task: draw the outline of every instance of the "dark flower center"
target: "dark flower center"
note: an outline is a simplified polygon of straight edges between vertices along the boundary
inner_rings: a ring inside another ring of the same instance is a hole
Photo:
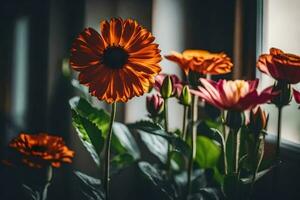
[[[46,152],[47,151],[47,147],[43,146],[35,145],[36,146],[32,146],[31,150],[37,152]]]
[[[113,69],[119,69],[121,68],[127,63],[128,59],[128,54],[123,48],[114,46],[112,46],[107,48],[106,48],[103,53],[102,62],[105,65]]]

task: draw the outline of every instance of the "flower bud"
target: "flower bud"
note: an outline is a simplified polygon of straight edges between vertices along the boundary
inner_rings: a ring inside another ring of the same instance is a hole
[[[188,86],[186,85],[185,85],[182,90],[180,97],[180,103],[186,106],[189,106],[190,105],[192,100],[190,91]]]
[[[273,87],[273,91],[278,92],[280,93],[270,101],[278,107],[282,107],[288,105],[291,101],[292,98],[291,85],[284,81],[279,81],[275,83]]]
[[[254,134],[259,134],[261,131],[266,129],[268,121],[268,116],[259,106],[256,110],[254,109],[253,108],[250,112],[250,120],[247,126]]]
[[[161,112],[162,114],[164,102],[162,98],[159,95],[155,94],[151,96],[148,96],[146,99],[146,106],[147,110],[150,114],[151,117],[155,117],[158,116]]]
[[[226,120],[225,122],[228,127],[233,129],[237,130],[243,126],[245,122],[245,117],[244,112],[237,111],[231,110],[230,109],[227,113]]]
[[[163,98],[166,99],[170,97],[171,97],[173,89],[171,77],[168,74],[164,79],[162,85],[161,90],[160,92]]]

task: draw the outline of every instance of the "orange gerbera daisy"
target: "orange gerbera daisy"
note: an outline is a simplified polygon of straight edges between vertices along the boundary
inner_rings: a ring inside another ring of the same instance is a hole
[[[174,51],[173,52],[172,50],[171,55],[164,56],[168,59],[175,62],[181,67],[185,74],[187,76],[190,70],[195,71],[202,74],[208,74],[215,75],[222,74],[230,72],[233,65],[230,58],[224,53],[210,53],[209,51],[203,50],[185,50],[182,54]]]
[[[36,135],[27,134],[22,132],[18,137],[14,139],[10,142],[9,146],[17,150],[21,154],[22,158],[22,162],[30,167],[39,168],[45,167],[50,165],[54,167],[60,167],[62,163],[71,163],[74,156],[74,152],[69,149],[65,144],[63,138],[56,136],[52,136],[45,133],[41,133]]]
[[[153,43],[155,39],[153,35],[147,30],[141,26],[136,21],[129,19],[123,20],[120,18],[114,18],[109,21],[102,21],[100,25],[100,34],[92,28],[87,28],[77,37],[72,46],[71,53],[70,63],[73,69],[80,72],[78,78],[81,84],[88,86],[91,94],[101,100],[111,103],[120,101],[125,103],[129,99],[135,96],[139,96],[148,91],[155,81],[154,78],[161,70],[159,63],[161,60],[160,51],[157,44]]]

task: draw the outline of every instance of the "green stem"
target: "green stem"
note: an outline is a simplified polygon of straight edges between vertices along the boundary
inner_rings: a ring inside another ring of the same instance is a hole
[[[53,171],[52,166],[48,166],[46,170],[46,181],[44,186],[42,190],[42,198],[40,199],[45,200],[47,199],[48,187],[50,186],[52,178]]]
[[[165,126],[165,131],[168,132],[169,132],[168,123],[168,99],[164,99],[164,120],[165,124],[164,122]]]
[[[109,127],[109,131],[106,139],[105,150],[105,161],[104,165],[105,165],[104,179],[105,195],[105,199],[108,200],[110,199],[109,193],[110,177],[110,158],[111,142],[112,136],[113,124],[115,119],[116,109],[116,103],[115,101],[112,105],[111,117]]]
[[[251,200],[253,194],[255,182],[256,180],[256,176],[258,172],[261,162],[263,158],[264,151],[262,148],[262,153],[260,157],[259,156],[258,160],[259,161],[255,160],[254,167],[253,175],[250,189],[250,194],[249,196]],[[256,143],[255,157],[256,158],[258,157],[260,148],[261,147],[261,143],[264,143],[264,135],[260,137],[259,137],[257,142]]]
[[[191,185],[191,180],[193,169],[193,163],[195,159],[196,155],[196,143],[197,131],[197,127],[196,125],[198,113],[197,114],[198,104],[198,100],[197,96],[193,95],[192,104],[192,132],[191,143],[191,147],[192,151],[191,156],[189,160],[188,168],[188,172],[187,189],[187,193],[186,198],[188,198],[188,197],[191,192],[192,184]]]
[[[226,131],[225,118],[225,111],[223,110],[222,109],[221,114],[222,128],[223,138],[221,138],[225,141],[222,142],[223,158],[224,174],[227,175],[228,171],[227,157],[226,152],[226,147],[227,135]]]
[[[186,140],[187,125],[187,123],[188,109],[188,108],[189,107],[184,105],[184,112],[183,119],[182,134],[182,138],[185,142]]]
[[[168,134],[169,132],[168,116],[168,99],[164,99],[164,118],[165,130]],[[167,163],[166,167],[168,172],[168,174],[170,174],[171,166],[171,154],[172,148],[170,143],[168,143],[168,148]]]
[[[238,176],[239,164],[239,159],[240,143],[240,132],[238,130],[234,130],[232,131],[234,138],[233,142],[234,146],[234,150],[233,165],[233,169],[234,173]]]
[[[276,148],[276,161],[279,162],[280,158],[280,152],[281,136],[281,127],[282,111],[282,107],[278,107],[278,120],[277,133]]]

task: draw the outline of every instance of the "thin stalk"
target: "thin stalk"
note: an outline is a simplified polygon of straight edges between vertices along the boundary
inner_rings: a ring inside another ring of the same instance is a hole
[[[166,132],[169,132],[169,128],[168,125],[169,127],[168,122],[168,99],[164,99],[164,120],[165,128]]]
[[[104,165],[105,165],[104,179],[105,195],[105,199],[108,200],[110,199],[109,191],[110,181],[110,156],[111,144],[112,134],[113,124],[115,119],[116,109],[116,103],[115,101],[112,105],[111,118],[110,117],[109,131],[106,139],[105,150],[105,161]]]
[[[281,127],[282,111],[282,107],[278,107],[278,119],[277,134],[276,149],[276,159],[278,163],[280,159],[280,152],[281,136]]]
[[[187,125],[188,108],[188,106],[184,105],[183,121],[182,132],[182,138],[185,142],[186,140]]]
[[[198,100],[197,96],[193,95],[192,102],[192,132],[191,143],[191,147],[192,151],[191,156],[189,160],[188,169],[188,174],[187,189],[187,193],[186,198],[188,198],[188,197],[191,192],[192,184],[191,185],[191,180],[193,169],[193,165],[196,155],[196,146],[197,128],[196,124],[197,120],[197,115],[198,115],[197,111],[198,107]]]
[[[239,129],[230,128],[230,133],[228,134],[232,135],[233,139],[232,146],[233,144],[233,171],[232,173],[234,177],[234,191],[233,198],[234,200],[238,200],[240,195],[239,192],[239,160],[240,142],[240,136]]]
[[[225,112],[223,109],[221,112],[222,129],[223,139],[224,141],[222,143],[223,156],[223,160],[224,174],[227,175],[228,171],[227,157],[226,152],[226,147],[227,135],[226,131],[225,118]]]
[[[262,154],[258,160],[258,163],[257,160],[254,164],[254,168],[252,180],[250,188],[250,194],[249,196],[251,200],[253,194],[255,182],[258,171],[263,157],[263,151],[265,150],[262,150]],[[262,142],[263,144],[264,140],[264,135],[261,137],[257,139],[259,140],[255,143],[257,144],[255,152],[255,159],[259,154],[259,150]]]
[[[50,186],[52,178],[53,171],[52,166],[48,166],[46,170],[46,181],[44,186],[42,190],[42,198],[40,199],[45,200],[47,199],[48,190],[49,185]]]
[[[164,118],[165,130],[168,134],[169,132],[168,116],[168,99],[164,99]],[[168,172],[169,175],[171,173],[170,169],[171,171],[171,155],[172,147],[170,143],[168,143],[168,148],[167,163],[166,167]]]
[[[272,188],[274,191],[278,191],[279,190],[279,186],[280,170],[280,165],[279,167],[280,161],[280,153],[281,135],[281,128],[282,110],[282,106],[278,106],[278,118],[277,134],[276,147],[276,151],[275,155],[276,157],[276,161],[275,161],[277,165],[274,171],[274,174],[272,184],[273,185]]]
[[[234,151],[233,164],[233,168],[234,172],[238,177],[239,164],[239,160],[240,144],[240,132],[237,130],[233,130],[234,138],[233,142],[234,144]]]

